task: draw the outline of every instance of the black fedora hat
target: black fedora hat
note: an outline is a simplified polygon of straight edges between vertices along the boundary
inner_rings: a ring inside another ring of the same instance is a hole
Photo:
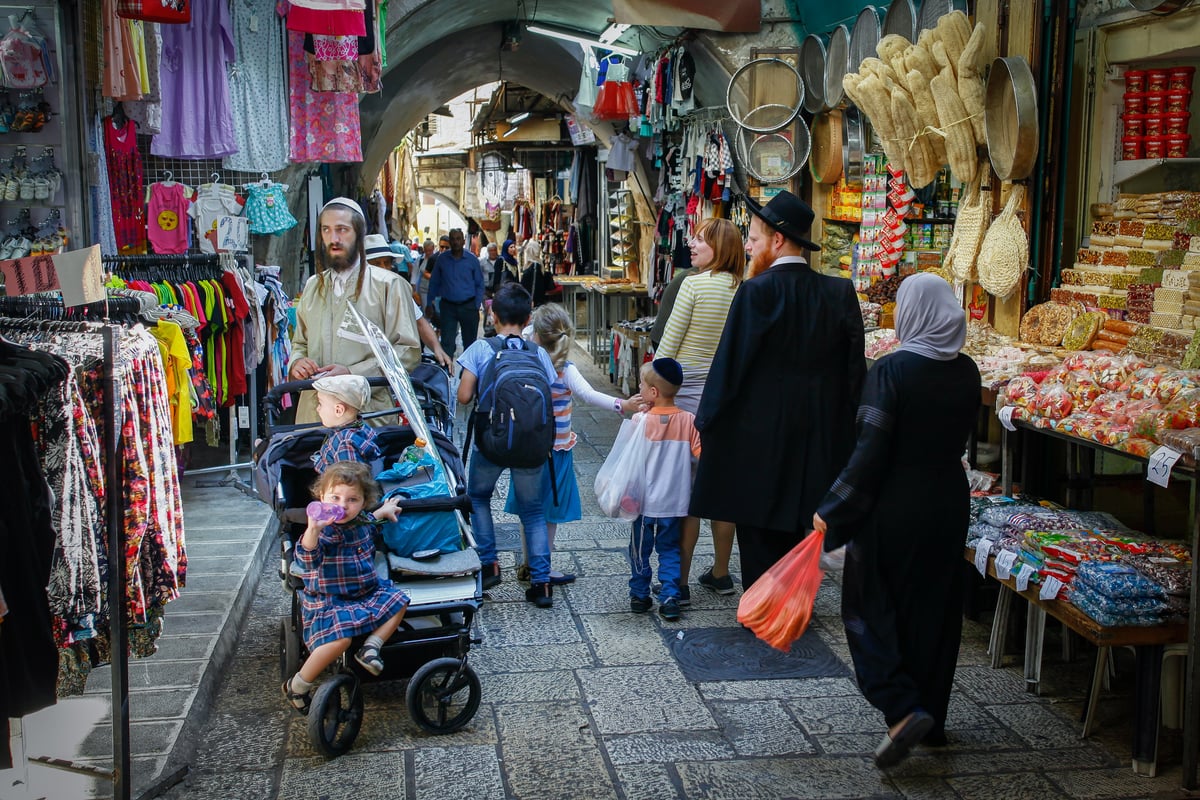
[[[783,190],[762,207],[748,195],[744,196],[746,204],[750,211],[770,226],[792,241],[812,251],[820,251],[820,246],[806,238],[810,233],[815,217],[813,210],[802,200],[787,190]]]

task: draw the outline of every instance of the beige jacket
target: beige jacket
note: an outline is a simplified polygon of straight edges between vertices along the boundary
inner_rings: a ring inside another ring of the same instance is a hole
[[[369,377],[383,375],[365,337],[360,331],[347,307],[357,280],[357,267],[347,277],[347,292],[341,297],[335,297],[331,271],[310,278],[303,289],[296,311],[297,325],[292,341],[292,359],[308,357],[321,366],[343,365],[352,373]],[[383,330],[405,368],[411,369],[419,363],[421,350],[410,287],[399,275],[370,265],[364,278],[361,295],[353,302],[357,312]],[[317,421],[315,392],[302,392],[296,415],[297,424]],[[368,411],[387,409],[395,405],[388,389],[382,388],[373,391]],[[395,418],[383,417],[371,421],[375,424],[395,424]]]

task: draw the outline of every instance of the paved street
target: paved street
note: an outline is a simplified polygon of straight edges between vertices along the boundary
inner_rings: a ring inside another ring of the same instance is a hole
[[[709,667],[723,668],[721,649],[744,636],[735,619],[737,597],[719,597],[693,583],[693,606],[677,624],[627,611],[627,526],[601,517],[591,495],[592,481],[619,424],[615,415],[576,408],[576,461],[586,517],[559,530],[555,566],[580,575],[577,584],[556,592],[553,610],[537,610],[523,600],[523,586],[514,580],[512,549],[501,554],[505,581],[491,592],[477,623],[483,642],[472,650],[471,661],[483,680],[483,705],[468,728],[441,738],[421,733],[405,711],[402,681],[366,684],[365,723],[351,754],[327,762],[310,745],[302,718],[287,709],[279,695],[278,625],[288,603],[268,559],[185,782],[165,795],[172,799],[285,798],[295,800],[558,798],[790,798],[879,797],[978,798],[1179,796],[1178,735],[1165,731],[1160,749],[1165,774],[1154,780],[1135,777],[1128,766],[1133,659],[1121,653],[1111,693],[1102,705],[1100,731],[1087,741],[1079,740],[1078,712],[1094,658],[1086,651],[1068,665],[1058,662],[1057,630],[1049,630],[1043,698],[1027,694],[1018,664],[996,672],[986,665],[987,625],[968,622],[949,722],[949,747],[918,750],[909,761],[884,776],[870,762],[884,722],[856,691],[838,615],[840,572],[828,573],[818,599],[814,651],[828,649],[830,677],[780,678],[774,669],[794,669],[796,662],[770,658],[757,667],[741,645],[725,651],[743,661],[738,680],[690,680],[674,653],[710,643]],[[498,511],[502,542],[513,548],[516,519]],[[711,562],[711,539],[702,536],[694,575]],[[584,371],[595,386],[609,385],[596,371]],[[493,507],[503,507],[504,482]]]

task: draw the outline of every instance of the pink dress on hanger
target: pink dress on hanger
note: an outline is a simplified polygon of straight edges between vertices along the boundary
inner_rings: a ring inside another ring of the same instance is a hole
[[[146,225],[144,207],[144,190],[142,161],[137,149],[136,123],[129,119],[121,129],[115,128],[111,117],[105,117],[102,123],[104,130],[104,142],[115,236],[118,251],[123,254],[146,253]]]
[[[308,63],[304,48],[304,33],[288,31],[290,117],[291,130],[290,143],[290,159],[298,163],[315,162],[326,163],[362,161],[362,147],[358,95],[354,93],[312,91]]]

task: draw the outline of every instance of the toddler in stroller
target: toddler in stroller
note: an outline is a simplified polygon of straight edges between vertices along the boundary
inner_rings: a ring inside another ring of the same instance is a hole
[[[395,522],[400,510],[398,498],[389,498],[372,513],[365,509],[377,503],[382,491],[365,464],[347,461],[330,464],[313,487],[313,495],[321,501],[315,516],[310,509],[307,527],[294,549],[295,559],[303,571],[304,590],[302,598],[305,643],[310,654],[296,674],[283,684],[283,693],[291,705],[301,712],[307,712],[312,700],[311,693],[321,672],[348,651],[353,636],[371,632],[354,657],[360,666],[376,677],[384,670],[379,650],[397,629],[410,599],[387,579],[380,579],[375,573],[373,530],[380,519]],[[338,514],[334,521],[320,511],[331,510]]]
[[[372,429],[372,443],[381,456],[370,463],[368,475],[379,475],[383,495],[396,497],[405,510],[392,522],[365,525],[374,557],[371,567],[379,587],[387,583],[410,600],[389,639],[380,627],[394,618],[402,606],[385,604],[339,653],[308,704],[307,727],[314,747],[329,757],[348,751],[361,727],[363,708],[362,680],[375,678],[369,651],[356,660],[352,655],[363,645],[362,636],[374,632],[383,641],[375,653],[384,664],[381,679],[409,678],[405,698],[411,717],[424,731],[440,734],[450,733],[471,722],[482,696],[480,681],[467,661],[474,617],[482,602],[479,561],[463,512],[471,508],[465,494],[464,468],[457,450],[439,424],[444,405],[425,406],[425,392],[413,386],[421,414],[406,413],[413,425],[388,425]],[[316,678],[321,669],[308,670],[321,643],[310,639],[309,622],[305,536],[311,523],[305,509],[315,479],[314,456],[328,439],[329,427],[275,425],[285,396],[314,386],[310,380],[275,386],[263,401],[270,436],[256,447],[255,481],[260,498],[272,502],[283,533],[280,576],[291,599],[291,612],[281,621],[280,646],[281,680],[291,680],[305,663],[302,678]],[[422,494],[432,481],[421,483],[429,469],[401,479],[403,454],[420,439],[426,438],[425,457],[434,462],[444,490]],[[396,546],[414,538],[397,534],[411,529],[418,533],[439,530],[439,549],[423,553]],[[291,692],[300,695],[305,687],[291,681]],[[322,532],[350,527],[344,524],[323,528]],[[326,473],[346,465],[340,462],[328,466]],[[385,507],[377,516],[392,516]],[[367,584],[371,577],[358,573]]]

